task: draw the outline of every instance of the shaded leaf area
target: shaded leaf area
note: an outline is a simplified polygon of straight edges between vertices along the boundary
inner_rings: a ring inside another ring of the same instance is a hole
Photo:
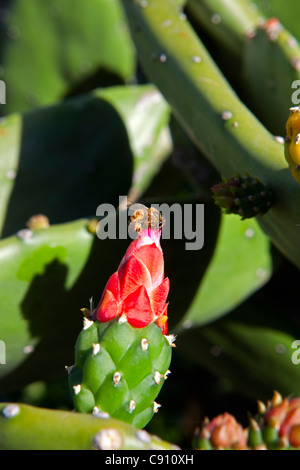
[[[272,258],[269,240],[262,232],[255,219],[241,220],[237,215],[223,215],[214,254],[189,309],[183,318],[178,328],[186,325],[190,327],[207,323],[231,311],[254,292],[262,287],[269,279],[272,274]]]
[[[96,87],[120,83],[133,78],[135,70],[135,52],[132,45],[121,4],[118,0],[89,0],[85,2],[68,0],[57,1],[51,0],[23,2],[13,0],[1,6],[0,30],[1,38],[0,57],[2,74],[1,78],[8,84],[6,106],[1,109],[2,115],[14,112],[20,112],[54,103],[75,92],[89,91]]]
[[[34,234],[30,243],[8,238],[2,242],[7,247],[2,249],[3,258],[1,275],[2,279],[1,302],[8,316],[1,316],[1,335],[7,345],[7,366],[0,371],[4,375],[0,388],[5,390],[19,388],[32,381],[48,379],[65,373],[64,367],[73,363],[74,346],[78,334],[82,327],[83,318],[79,308],[89,307],[89,300],[91,296],[98,302],[103,289],[110,274],[117,266],[127,246],[127,240],[117,243],[113,240],[101,241],[86,230],[86,220],[77,222],[51,228]]]
[[[232,383],[221,375],[219,377],[200,365],[197,358],[193,359],[182,350],[180,336],[176,341],[177,346],[172,353],[171,373],[160,393],[159,400],[162,406],[159,412],[150,422],[146,428],[149,432],[176,443],[186,449],[192,448],[195,432],[202,424],[206,417],[212,418],[217,415],[226,412],[231,413],[247,426],[248,420],[248,413],[255,413],[257,409],[256,399],[250,398],[239,392],[232,387]]]
[[[60,223],[95,214],[99,203],[119,204],[119,197],[127,194],[132,182],[139,192],[143,191],[151,178],[158,170],[171,149],[171,143],[168,135],[162,143],[162,137],[166,136],[169,116],[169,109],[162,97],[151,85],[139,87],[113,87],[106,89],[102,96],[101,90],[76,98],[70,99],[58,105],[33,111],[22,115],[10,115],[0,123],[0,166],[2,175],[0,223],[4,224],[3,236],[9,236],[24,226],[29,217],[37,213],[42,213],[48,216],[51,223]],[[146,125],[151,115],[151,125]]]
[[[108,101],[118,112],[122,118],[126,127],[134,157],[133,168],[133,177],[129,195],[131,202],[142,195],[145,190],[151,184],[152,180],[159,171],[163,163],[173,150],[173,144],[169,127],[169,122],[171,118],[171,111],[168,104],[158,90],[151,84],[145,85],[118,86],[97,90],[95,95]]]
[[[228,391],[234,391],[255,400],[259,397],[264,400],[269,399],[275,389],[285,394],[300,394],[300,369],[292,360],[293,349],[292,344],[300,336],[299,322],[287,313],[286,319],[282,315],[282,311],[276,305],[277,297],[273,294],[274,301],[268,304],[267,297],[261,298],[259,293],[225,317],[206,326],[181,332],[178,338],[178,347],[197,364],[217,377],[225,383]]]
[[[171,240],[162,240],[162,246],[164,250],[165,266],[165,272],[170,278],[171,285],[169,297],[169,302],[168,313],[170,329],[174,329],[185,313],[189,309],[191,301],[197,293],[197,289],[201,283],[210,264],[215,247],[216,239],[218,232],[220,217],[218,209],[211,203],[205,203],[204,227],[195,228],[195,238],[187,237],[184,236],[184,225],[182,231],[183,235],[183,239],[174,239],[171,232]],[[188,205],[192,209],[193,223],[196,224],[197,216],[197,205],[202,203],[200,199],[195,202],[187,202],[181,205],[183,217]],[[202,230],[205,242],[203,249],[187,249],[188,245],[197,246]]]
[[[97,206],[102,202],[118,203],[118,194],[126,194],[130,185],[132,176],[133,158],[125,126],[115,109],[104,100],[88,96],[78,100],[66,102],[60,105],[40,110],[24,115],[20,125],[20,116],[9,118],[9,123],[15,118],[15,127],[9,128],[4,136],[16,149],[10,153],[15,161],[18,153],[18,163],[13,162],[16,176],[11,185],[6,187],[10,196],[5,212],[6,216],[3,229],[3,237],[8,236],[25,226],[26,221],[33,215],[40,213],[47,215],[51,223],[59,223],[95,213]],[[5,142],[3,142],[2,165],[6,167],[6,177],[11,167],[5,159]]]

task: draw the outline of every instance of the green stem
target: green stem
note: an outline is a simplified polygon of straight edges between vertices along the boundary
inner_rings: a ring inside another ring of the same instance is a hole
[[[222,45],[222,49],[226,48],[230,53],[238,57],[241,57],[241,51],[247,38],[246,33],[256,29],[258,21],[261,16],[259,12],[250,7],[250,2],[246,0],[188,0],[187,5],[188,10],[196,21],[213,37]]]

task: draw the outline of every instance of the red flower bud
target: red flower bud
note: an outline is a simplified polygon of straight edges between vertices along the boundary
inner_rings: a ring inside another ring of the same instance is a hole
[[[241,450],[247,448],[247,438],[245,433],[242,427],[231,414],[225,413],[215,417],[208,423],[204,427],[202,431],[203,437],[209,438],[212,445],[217,449],[239,449]]]
[[[166,302],[169,290],[169,279],[164,277],[164,260],[160,242],[161,230],[154,230],[149,228],[144,230],[136,240],[132,241],[125,254],[117,270],[109,279],[104,290],[100,301],[93,313],[93,321],[105,322],[117,317],[123,317],[134,327],[141,328],[155,321],[162,330],[163,334],[167,334],[167,304]]]

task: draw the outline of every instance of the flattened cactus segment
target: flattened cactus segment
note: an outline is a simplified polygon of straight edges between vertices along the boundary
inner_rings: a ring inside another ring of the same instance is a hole
[[[175,450],[179,447],[150,434],[144,430],[140,430],[126,423],[103,416],[95,416],[59,410],[53,410],[15,403],[0,403],[0,448],[7,450],[102,450],[106,451],[131,450]]]

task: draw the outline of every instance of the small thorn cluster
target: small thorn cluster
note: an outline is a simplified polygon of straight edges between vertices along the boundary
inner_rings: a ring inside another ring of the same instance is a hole
[[[231,177],[228,179],[223,178],[222,182],[215,185],[211,188],[215,202],[226,214],[238,214],[243,219],[249,218],[264,214],[271,208],[274,203],[274,193],[260,181],[257,179],[250,176],[241,177],[240,175]]]

